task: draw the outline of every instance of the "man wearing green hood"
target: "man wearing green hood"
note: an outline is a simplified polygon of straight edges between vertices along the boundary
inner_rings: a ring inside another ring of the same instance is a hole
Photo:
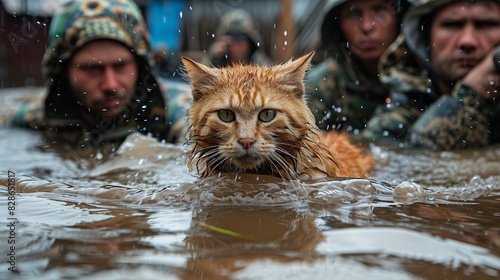
[[[370,121],[362,136],[369,140],[393,140],[414,147],[422,147],[438,150],[457,149],[483,146],[494,143],[500,142],[500,104],[498,100],[500,88],[500,71],[493,62],[494,51],[500,43],[500,0],[423,0],[409,10],[403,21],[402,36],[389,49],[386,56],[382,60],[382,81],[391,87],[390,101],[387,106],[381,107]]]
[[[215,40],[209,47],[207,61],[203,63],[217,67],[225,67],[231,64],[237,63],[254,64],[264,66],[268,66],[272,64],[270,59],[265,53],[262,46],[262,40],[261,36],[257,30],[250,14],[242,9],[235,9],[227,12],[223,15],[216,31]]]
[[[365,128],[366,124],[373,114],[377,105],[384,104],[389,94],[389,88],[380,82],[378,64],[380,58],[387,48],[396,38],[400,31],[400,21],[409,4],[406,0],[329,0],[323,10],[321,30],[322,46],[316,51],[315,60],[324,60],[311,69],[306,78],[310,107],[320,128],[324,130],[343,130],[357,134]]]
[[[94,146],[106,141],[120,141],[133,132],[149,134],[159,139],[171,142],[182,140],[187,125],[184,119],[184,110],[189,102],[189,85],[167,88],[169,100],[167,108],[165,89],[153,72],[154,63],[149,43],[149,35],[139,9],[132,0],[76,0],[64,3],[56,12],[51,22],[49,43],[42,62],[44,75],[46,79],[47,93],[43,106],[34,110],[21,110],[14,119],[15,124],[45,130],[48,135],[59,137],[70,143],[90,143]]]

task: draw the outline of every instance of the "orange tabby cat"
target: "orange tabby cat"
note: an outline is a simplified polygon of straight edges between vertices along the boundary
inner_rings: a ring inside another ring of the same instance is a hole
[[[331,132],[326,135],[316,126],[314,117],[306,103],[304,89],[303,78],[314,53],[312,52],[302,57],[284,64],[268,67],[235,65],[225,68],[211,68],[184,57],[183,62],[187,71],[186,79],[192,82],[193,103],[189,113],[190,127],[187,137],[187,144],[192,146],[188,165],[203,177],[220,172],[230,172],[264,174],[276,176],[286,179],[315,179],[329,177],[366,177],[373,166],[372,156],[363,154],[363,150],[351,144],[347,135]]]

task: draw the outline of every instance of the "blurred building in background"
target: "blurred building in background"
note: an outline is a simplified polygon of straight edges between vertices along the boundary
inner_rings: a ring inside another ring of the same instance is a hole
[[[232,9],[239,8],[247,10],[252,16],[263,39],[262,46],[270,57],[277,62],[281,62],[317,48],[320,40],[319,28],[320,14],[325,0],[190,0],[135,0],[141,9],[147,22],[151,35],[152,49],[162,48],[170,53],[188,55],[195,59],[203,55],[213,41],[215,32],[222,15]],[[38,86],[43,85],[40,63],[47,44],[48,31],[52,15],[59,5],[68,0],[0,0],[0,88],[24,86]]]
[[[0,88],[18,86],[28,86],[41,85],[42,81],[40,65],[41,59],[45,51],[48,33],[48,25],[52,14],[62,1],[53,0],[41,1],[17,0],[0,0]]]

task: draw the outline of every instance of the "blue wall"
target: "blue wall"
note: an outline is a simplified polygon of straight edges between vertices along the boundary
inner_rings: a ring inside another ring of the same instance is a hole
[[[180,47],[180,35],[179,30],[182,30],[182,19],[180,16],[181,11],[183,10],[184,2],[183,0],[154,0],[147,6],[148,22],[148,27],[150,32],[152,48],[155,49],[162,45],[167,47],[170,52],[177,52]]]

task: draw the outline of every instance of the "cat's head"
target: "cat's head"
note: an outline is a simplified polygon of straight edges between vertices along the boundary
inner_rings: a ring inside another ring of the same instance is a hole
[[[315,137],[311,138],[317,131],[314,118],[306,103],[303,80],[306,71],[314,53],[312,52],[295,60],[271,67],[262,67],[251,65],[235,65],[224,68],[211,68],[184,57],[185,77],[192,85],[193,103],[189,113],[190,128],[186,143],[192,146],[189,166],[204,177],[217,172],[245,172],[272,175],[284,178],[296,178],[294,172],[301,149],[308,146],[309,141],[318,141]]]

